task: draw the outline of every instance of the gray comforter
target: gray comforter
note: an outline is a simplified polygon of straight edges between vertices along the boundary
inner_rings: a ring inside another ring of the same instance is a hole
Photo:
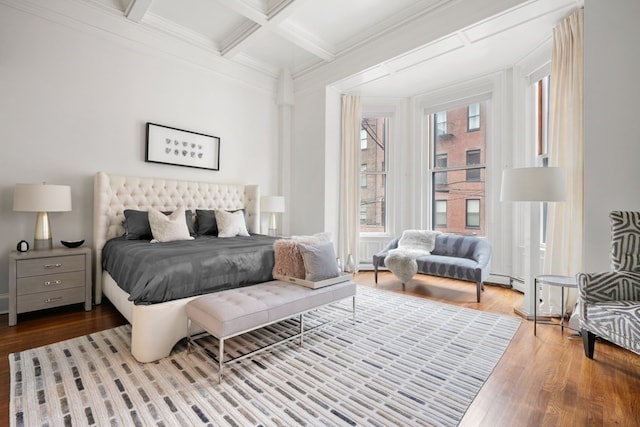
[[[121,288],[129,294],[129,299],[136,304],[153,304],[272,280],[272,271],[274,263],[273,237],[261,235],[252,235],[248,237],[220,238],[210,236],[199,236],[195,240],[160,243],[151,243],[147,240],[126,240],[122,238],[111,239],[104,246],[102,256],[103,269],[108,272]]]

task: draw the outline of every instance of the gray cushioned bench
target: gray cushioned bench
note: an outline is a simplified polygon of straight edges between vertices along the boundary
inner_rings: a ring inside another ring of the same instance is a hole
[[[255,352],[224,362],[224,343],[226,339],[296,316],[300,316],[300,329],[299,333],[275,344],[281,343],[299,337],[301,344],[304,332],[303,314],[309,311],[353,296],[353,315],[355,319],[355,303],[356,285],[350,281],[343,282],[316,289],[313,289],[283,281],[275,280],[269,282],[208,294],[190,301],[186,306],[189,329],[188,344],[192,345],[191,323],[194,322],[219,340],[218,362],[219,366],[219,382],[222,378],[224,365],[245,358]],[[258,350],[264,350],[270,346]]]

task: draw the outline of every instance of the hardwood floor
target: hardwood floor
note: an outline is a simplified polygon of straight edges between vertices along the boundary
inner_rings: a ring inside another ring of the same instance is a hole
[[[556,326],[538,325],[537,336],[533,337],[533,322],[523,320],[522,324],[501,360],[466,413],[459,426],[640,426],[640,356],[607,343],[597,341],[594,360],[587,359],[583,354],[582,341],[578,338],[570,338]],[[0,420],[8,420],[9,392],[9,375],[8,354],[117,326],[126,322],[105,298],[103,304],[86,313],[80,305],[37,313],[19,315],[17,326],[7,327],[8,315],[0,315]],[[460,306],[517,317],[512,309],[522,304],[522,295],[512,290],[494,286],[485,286],[481,304],[475,303],[475,286],[471,283],[418,275],[406,288],[404,293]],[[396,292],[403,292],[401,285],[391,273],[381,272],[379,278],[378,288]],[[367,286],[375,286],[372,272],[362,272],[357,275],[355,282]]]

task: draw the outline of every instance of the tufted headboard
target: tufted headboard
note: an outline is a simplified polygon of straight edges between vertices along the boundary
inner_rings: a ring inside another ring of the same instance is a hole
[[[125,176],[121,175],[109,175],[103,172],[97,172],[94,182],[94,209],[93,236],[95,267],[95,302],[100,304],[102,295],[102,280],[101,255],[102,249],[107,240],[124,234],[123,222],[125,209],[147,210],[151,207],[161,210],[174,210],[179,206],[195,211],[195,209],[223,209],[228,210],[245,209],[248,232],[260,233],[260,193],[258,185],[225,184]]]

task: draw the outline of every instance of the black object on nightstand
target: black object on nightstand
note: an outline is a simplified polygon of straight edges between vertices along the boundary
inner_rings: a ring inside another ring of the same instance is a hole
[[[61,244],[66,247],[69,248],[75,248],[81,246],[84,242],[84,238],[83,240],[79,240],[69,241],[61,240]]]

